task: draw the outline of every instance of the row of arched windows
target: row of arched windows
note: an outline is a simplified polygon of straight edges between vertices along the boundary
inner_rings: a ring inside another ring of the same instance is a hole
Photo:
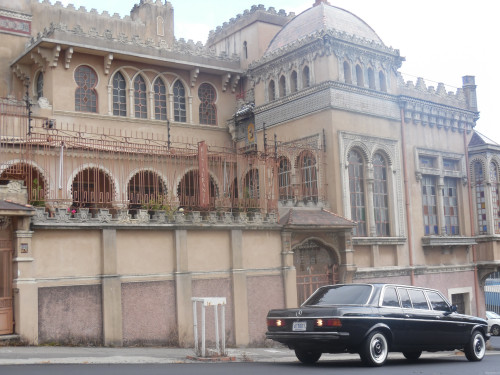
[[[379,90],[383,92],[387,92],[387,83],[385,74],[381,69],[377,75],[372,67],[367,67],[366,72],[360,64],[356,64],[354,72],[353,71],[350,63],[345,60],[343,64],[344,78],[344,82],[350,84],[355,84],[361,87],[367,87],[374,90]]]
[[[112,115],[128,117],[130,111],[134,117],[144,119],[153,118],[157,120],[168,120],[167,114],[169,106],[169,96],[172,96],[173,112],[173,120],[177,122],[187,122],[186,88],[180,79],[175,80],[169,93],[166,83],[161,77],[157,77],[150,87],[144,77],[138,73],[130,84],[119,70],[112,76]],[[75,111],[98,113],[98,93],[96,88],[98,77],[94,69],[89,66],[81,65],[75,69],[74,78],[77,87],[75,91]],[[199,124],[217,125],[217,109],[216,105],[217,95],[215,88],[210,83],[202,83],[198,89],[198,97],[200,101],[199,110]],[[35,86],[36,94],[39,98],[43,96],[43,74],[41,71],[37,76]],[[129,86],[133,96],[129,97]],[[150,102],[150,94],[154,99]],[[129,111],[129,107],[134,110]]]
[[[308,88],[311,84],[309,67],[307,65],[303,67],[300,78],[300,83],[299,80],[299,76],[296,70],[294,70],[290,73],[289,80],[289,85],[287,85],[287,79],[284,73],[279,77],[278,84],[276,84],[275,80],[271,79],[268,84],[268,95],[269,101],[272,101],[298,91],[300,89]]]

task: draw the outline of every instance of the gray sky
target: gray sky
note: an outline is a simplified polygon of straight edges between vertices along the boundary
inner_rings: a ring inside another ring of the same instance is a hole
[[[400,70],[407,80],[416,81],[416,77],[423,77],[428,85],[436,87],[438,82],[443,82],[449,91],[453,91],[462,86],[462,75],[475,75],[476,79],[480,117],[475,128],[500,144],[500,123],[494,116],[494,109],[497,105],[497,91],[500,86],[499,64],[500,50],[498,43],[500,28],[497,17],[500,10],[500,1],[493,0],[412,0],[330,0],[330,4],[346,9],[362,19],[375,30],[385,44],[399,50],[406,60]],[[266,8],[273,7],[298,14],[311,6],[315,0],[264,0],[252,2],[252,0],[170,0],[174,8],[175,35],[177,39],[182,38],[205,42],[209,32],[254,5],[264,3]],[[140,0],[61,0],[63,4],[73,3],[76,7],[85,6],[89,12],[93,7],[100,12],[107,10],[110,14],[119,13],[122,17],[129,14],[132,7]]]

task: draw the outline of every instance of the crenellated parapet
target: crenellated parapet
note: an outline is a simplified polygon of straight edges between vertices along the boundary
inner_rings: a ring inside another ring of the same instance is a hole
[[[30,50],[43,40],[57,39],[71,45],[72,40],[79,41],[89,39],[89,45],[96,46],[100,44],[104,47],[105,45],[112,46],[114,50],[125,51],[132,48],[144,48],[150,51],[148,54],[153,55],[161,55],[165,53],[172,53],[185,56],[196,56],[203,58],[214,59],[218,61],[235,62],[239,61],[239,56],[229,56],[225,53],[221,53],[217,55],[215,49],[208,48],[200,42],[194,43],[192,40],[186,41],[182,38],[178,40],[174,39],[173,43],[169,44],[164,40],[156,41],[151,38],[144,39],[142,36],[136,35],[131,36],[124,33],[113,32],[112,30],[108,29],[100,31],[94,27],[89,27],[87,30],[78,24],[71,28],[67,25],[62,23],[51,23],[50,25],[39,32],[28,41],[25,47],[26,51]]]
[[[295,13],[291,12],[287,14],[285,10],[282,9],[278,11],[273,7],[266,9],[264,5],[260,4],[261,5],[253,5],[250,10],[245,10],[242,14],[238,14],[235,18],[231,18],[229,22],[224,22],[222,26],[218,26],[215,31],[211,30],[206,44],[211,45],[218,42],[218,40],[223,38],[235,30],[258,20],[279,25],[283,25],[294,17],[295,17]]]

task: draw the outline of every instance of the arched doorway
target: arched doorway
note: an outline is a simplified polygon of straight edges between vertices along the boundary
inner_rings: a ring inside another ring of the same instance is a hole
[[[299,305],[303,303],[318,287],[325,285],[332,285],[338,283],[338,266],[339,262],[337,256],[333,250],[322,244],[318,241],[310,239],[306,241],[294,248],[294,265],[296,269],[297,287],[297,296]]]

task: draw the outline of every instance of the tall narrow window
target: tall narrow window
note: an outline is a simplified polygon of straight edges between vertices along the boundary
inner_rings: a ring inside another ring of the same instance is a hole
[[[387,84],[385,75],[381,70],[379,73],[380,89],[381,91],[386,92],[387,92]]]
[[[276,99],[275,83],[274,80],[269,81],[268,90],[269,101],[272,101]]]
[[[421,181],[422,191],[423,210],[424,228],[425,235],[437,235],[439,232],[438,228],[437,211],[436,179],[436,176],[423,176]]]
[[[127,116],[126,99],[126,82],[123,76],[119,71],[113,76],[113,114],[116,116]]]
[[[95,89],[97,82],[97,75],[93,69],[88,66],[83,65],[78,67],[75,71],[74,76],[75,81],[78,87],[75,92],[75,110],[85,112],[97,112],[97,93]]]
[[[306,66],[303,68],[302,75],[302,87],[305,88],[309,87],[310,85],[310,70],[308,66]]]
[[[185,90],[184,86],[180,80],[178,80],[173,84],[174,104],[174,120],[177,122],[186,122],[186,105]]]
[[[253,200],[260,198],[259,177],[259,173],[258,169],[251,169],[246,175],[244,181],[244,198],[248,199]],[[247,202],[246,206],[254,206],[258,202]]]
[[[375,218],[377,232],[377,236],[390,236],[389,214],[389,210],[387,180],[387,167],[386,162],[382,155],[376,152],[373,159],[374,177],[373,194],[373,198]]]
[[[245,59],[248,59],[248,45],[246,41],[244,41],[243,46],[243,55]]]
[[[363,72],[361,67],[358,63],[358,65],[356,65],[356,78],[357,82],[356,82],[358,86],[363,87],[364,87],[364,83]]]
[[[283,97],[287,95],[286,88],[286,81],[285,76],[282,75],[280,78],[279,82],[280,90],[280,97]]]
[[[164,22],[163,18],[158,16],[157,19],[157,35],[160,36],[164,36]]]
[[[345,60],[343,64],[344,74],[344,79],[345,83],[352,84],[352,80],[351,69],[350,64],[346,61]]]
[[[135,118],[147,118],[147,99],[146,84],[142,76],[138,75],[134,81],[134,100]]]
[[[479,162],[474,162],[474,183],[475,187],[476,207],[476,211],[478,226],[478,234],[485,234],[488,232],[487,223],[487,211],[486,206],[485,187],[484,174],[482,164]]]
[[[42,97],[43,97],[43,90],[44,82],[43,73],[41,72],[39,72],[38,76],[37,74],[36,85],[36,91],[37,97],[38,99]]]
[[[297,73],[294,69],[291,74],[290,87],[292,93],[297,91],[298,89],[298,80]]]
[[[155,119],[160,120],[167,120],[167,103],[166,86],[160,78],[155,79],[154,88],[155,112]]]
[[[304,202],[317,202],[318,198],[317,177],[316,163],[316,159],[312,153],[308,151],[303,151],[299,156],[299,165],[301,177],[301,192],[302,198]]]
[[[443,204],[445,220],[445,234],[450,235],[459,235],[458,209],[457,186],[457,179],[444,177],[443,198]]]
[[[291,182],[291,174],[290,161],[285,157],[281,157],[279,160],[278,181],[279,181],[279,201],[287,201],[293,199],[293,196]]]
[[[207,83],[204,83],[199,86],[198,95],[200,100],[199,113],[199,118],[200,124],[215,125],[217,124],[217,113],[215,104],[216,98],[216,94],[215,90],[213,86]]]
[[[372,68],[368,68],[368,78],[369,88],[374,90],[376,89],[375,82],[375,77],[374,72]]]
[[[354,236],[367,236],[366,225],[366,213],[364,187],[364,164],[363,159],[359,152],[351,150],[348,155],[348,159],[349,167],[348,165],[349,183],[350,194],[351,214],[351,219],[357,222],[357,225],[354,229]]]
[[[500,203],[499,199],[498,178],[498,169],[496,163],[490,162],[490,176],[492,204],[493,219],[494,229],[495,234],[500,234]]]

